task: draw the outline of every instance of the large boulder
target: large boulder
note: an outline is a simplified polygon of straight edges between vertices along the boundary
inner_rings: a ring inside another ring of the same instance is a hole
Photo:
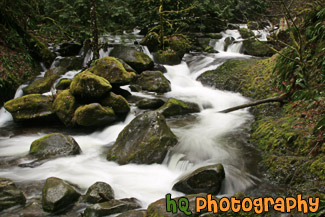
[[[29,85],[25,88],[23,90],[24,94],[38,94],[45,93],[50,91],[52,87],[55,82],[60,76],[56,74],[54,74],[47,77],[41,78],[34,81]]]
[[[96,182],[96,183],[89,187],[87,191],[85,197],[84,195],[83,201],[94,204],[100,202],[98,201],[109,200],[114,199],[114,192],[112,188],[109,184],[102,182]]]
[[[176,52],[172,51],[163,51],[159,50],[153,54],[154,59],[156,63],[170,65],[177,65],[181,63],[182,59]]]
[[[200,110],[199,106],[195,103],[187,102],[179,100],[174,98],[170,98],[164,105],[157,110],[158,112],[162,114],[166,117],[169,117],[179,115],[183,115],[191,113],[196,113],[200,112]]]
[[[68,208],[76,202],[80,196],[80,193],[75,190],[72,186],[61,179],[54,177],[52,177],[47,179],[44,186],[43,185],[42,196],[42,206],[44,210],[53,213],[59,212],[64,210]]]
[[[18,205],[24,205],[26,201],[26,199],[24,195],[16,186],[10,179],[0,177],[0,212],[5,209]]]
[[[145,164],[162,163],[169,149],[177,144],[177,139],[168,126],[163,115],[153,111],[150,111],[138,116],[127,125],[119,135],[115,143],[109,150],[107,155],[107,159],[115,161],[122,165],[130,163]]]
[[[40,160],[50,158],[55,158],[67,156],[76,155],[81,153],[81,150],[78,144],[71,136],[67,136],[59,133],[54,133],[45,136],[32,142],[29,153],[31,156],[35,157]]]
[[[58,83],[55,88],[58,90],[64,90],[69,89],[69,88],[71,84],[72,80],[68,79],[61,79]]]
[[[173,190],[179,191],[184,193],[186,194],[205,193],[209,193],[214,195],[218,194],[221,188],[222,183],[225,177],[225,173],[222,164],[215,164],[217,165],[212,165],[203,167],[198,169],[191,173],[183,177],[173,186]]]
[[[120,86],[128,84],[137,76],[134,72],[128,72],[123,66],[123,64],[113,57],[105,57],[96,61],[95,65],[90,69],[88,70],[91,72],[106,79],[113,85],[120,85]]]
[[[137,107],[141,109],[156,109],[162,106],[165,102],[161,99],[143,99],[139,101],[136,104]]]
[[[166,78],[165,77],[162,72],[158,71],[144,71],[140,76],[135,83],[136,85],[140,86],[142,90],[144,90],[159,93],[165,93],[171,91],[171,88],[169,80]]]
[[[110,56],[111,56],[122,59],[124,61],[139,73],[140,73],[146,70],[150,70],[154,65],[153,60],[147,55],[142,52],[136,50],[136,49],[126,46],[119,45],[121,46],[117,46],[110,52]]]
[[[252,39],[249,40],[245,40],[243,43],[243,50],[245,54],[254,56],[263,57],[269,57],[273,55],[274,53],[275,52],[268,47],[268,42],[264,41],[260,41]]]
[[[87,127],[91,127],[102,126],[110,124],[116,120],[117,118],[112,108],[106,107],[101,106],[99,103],[93,103],[88,105],[80,106],[75,112],[74,119],[73,117],[74,122],[81,126]]]
[[[56,113],[56,114],[64,125],[69,127],[74,125],[74,123],[72,121],[75,111],[79,106],[79,104],[76,99],[70,92],[70,90],[64,90],[57,96],[53,104],[54,109]]]
[[[70,86],[70,92],[78,99],[85,101],[94,100],[99,99],[108,94],[112,88],[112,87],[108,81],[104,78],[96,75],[88,71],[83,71],[85,72],[80,73],[76,76],[74,78]]]
[[[52,100],[50,96],[45,96],[38,94],[31,94],[25,96],[10,100],[4,104],[5,109],[11,113],[15,121],[20,122],[20,121],[43,120],[51,120],[55,117],[55,113],[52,104]]]
[[[83,215],[85,217],[94,217],[107,216],[124,212],[130,210],[132,210],[137,209],[141,207],[138,201],[134,198],[133,198],[128,199],[116,200],[111,200],[106,202],[100,203],[98,203],[86,208]]]
[[[255,35],[254,32],[251,31],[251,30],[244,28],[240,28],[239,31],[242,38],[245,39],[252,37]]]
[[[112,92],[110,92],[109,96],[105,98],[102,99],[100,103],[102,104],[100,105],[111,107],[117,115],[122,115],[127,114],[130,110],[130,106],[128,102],[123,96],[115,94]]]

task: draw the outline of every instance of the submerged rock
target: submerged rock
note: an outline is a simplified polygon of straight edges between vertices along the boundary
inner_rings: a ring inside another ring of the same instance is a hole
[[[64,125],[69,127],[74,125],[74,123],[72,121],[75,111],[78,107],[80,105],[76,100],[76,99],[70,92],[70,90],[64,90],[57,96],[53,104],[54,109],[56,113],[56,114]]]
[[[137,80],[136,83],[136,85],[140,86],[142,90],[146,90],[148,91],[160,93],[165,93],[171,91],[171,88],[169,80],[166,79],[162,73],[163,72],[157,71],[144,71]]]
[[[25,88],[23,90],[24,94],[39,94],[49,92],[51,89],[56,80],[61,76],[54,74],[47,77],[41,78],[34,81],[29,85]]]
[[[124,61],[139,73],[143,72],[143,71],[152,69],[154,65],[154,64],[151,58],[147,55],[142,52],[136,50],[136,49],[127,46],[119,45],[121,46],[117,46],[111,51],[110,55],[114,57],[122,59]]]
[[[115,143],[109,150],[107,155],[107,159],[115,161],[122,165],[130,163],[145,164],[162,163],[167,153],[169,148],[177,144],[177,139],[168,126],[163,115],[153,111],[150,111],[138,116],[127,125],[119,135]]]
[[[136,104],[137,107],[141,109],[156,109],[162,106],[165,102],[163,100],[159,99],[143,99],[139,101]]]
[[[41,120],[53,120],[55,116],[55,114],[54,110],[52,106],[52,100],[50,96],[45,96],[38,94],[31,94],[25,96],[10,100],[4,104],[5,109],[11,113],[13,117],[14,120],[18,122],[22,121]]]
[[[200,112],[200,110],[199,106],[195,103],[187,102],[179,100],[174,98],[170,98],[164,105],[157,110],[158,112],[162,114],[166,117],[169,117],[179,115],[183,115],[191,113],[195,113]]]
[[[73,80],[70,86],[70,91],[77,99],[84,100],[86,101],[99,99],[108,94],[112,87],[108,81],[102,77],[96,75],[88,71],[84,71],[86,72],[79,73]]]
[[[214,195],[218,194],[221,188],[222,183],[225,177],[224,167],[220,164],[216,164],[216,165],[207,166],[200,168],[189,174],[183,177],[173,186],[173,190],[179,191],[186,194],[201,193],[209,193]]]
[[[75,111],[74,118],[73,117],[74,122],[81,126],[89,127],[92,126],[102,126],[110,124],[116,120],[117,118],[112,108],[106,107],[101,106],[99,103],[92,103],[92,104],[81,106]]]
[[[130,106],[128,102],[123,96],[115,94],[112,92],[110,92],[109,96],[101,100],[101,105],[106,106],[113,108],[114,112],[118,115],[122,115],[127,114],[130,110]]]
[[[128,84],[135,78],[136,74],[133,72],[127,72],[123,66],[123,64],[113,57],[105,57],[96,61],[95,65],[90,69],[88,70],[91,72],[106,79],[113,85],[124,85]]]
[[[134,198],[133,198],[128,199],[116,200],[111,200],[106,202],[100,203],[98,203],[86,208],[84,212],[84,217],[92,217],[107,216],[109,215],[121,213],[129,210],[133,210],[141,207],[138,201]]]
[[[16,186],[10,179],[0,177],[0,212],[5,209],[18,205],[24,205],[26,201],[26,199],[24,195]]]
[[[53,213],[59,212],[64,210],[68,208],[76,202],[80,196],[80,193],[79,193],[70,185],[61,179],[54,177],[52,177],[47,179],[44,186],[43,185],[42,198],[42,206],[44,210]]]
[[[89,187],[84,197],[83,201],[94,204],[97,203],[101,202],[99,201],[104,201],[107,199],[109,200],[114,199],[114,192],[112,188],[109,184],[102,182],[96,182],[96,183]]]
[[[36,140],[31,144],[29,154],[34,157],[38,158],[40,160],[50,158],[55,158],[67,156],[80,154],[81,150],[77,142],[70,136],[66,136],[62,134],[58,133],[53,133],[55,134],[50,134]]]

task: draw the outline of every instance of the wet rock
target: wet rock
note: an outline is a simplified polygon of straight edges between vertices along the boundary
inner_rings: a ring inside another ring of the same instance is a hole
[[[121,214],[116,217],[147,217],[147,211],[145,210],[130,210],[132,211],[128,211]]]
[[[252,37],[255,35],[254,32],[251,31],[251,30],[244,28],[240,28],[239,31],[242,38],[245,39]]]
[[[161,64],[155,63],[153,68],[152,71],[161,71],[163,73],[167,73],[167,69]]]
[[[59,52],[61,56],[74,56],[78,55],[82,47],[83,46],[79,43],[73,42],[66,42],[62,44],[61,43],[59,50],[58,48],[58,52]]]
[[[200,112],[200,110],[199,106],[195,103],[187,102],[179,100],[174,98],[170,98],[164,105],[157,110],[158,112],[162,114],[166,117],[169,117],[179,115],[183,115],[191,113],[195,113]]]
[[[58,133],[53,133],[55,134],[50,134],[43,137],[34,141],[31,145],[29,153],[30,155],[39,159],[55,158],[67,156],[80,154],[81,150],[77,142],[70,136],[66,136],[62,134]]]
[[[272,56],[274,53],[274,51],[267,47],[268,42],[264,41],[260,41],[252,39],[248,40],[245,40],[243,43],[243,50],[245,54],[254,56],[263,57]]]
[[[96,183],[89,187],[84,197],[83,201],[94,204],[108,200],[114,199],[114,192],[110,185],[106,183],[102,182],[96,182]]]
[[[88,71],[84,71],[84,72],[78,74],[73,80],[70,86],[70,90],[71,94],[75,96],[78,99],[80,99],[84,101],[91,101],[102,98],[104,96],[108,94],[112,88],[112,87],[108,81],[102,77],[96,75]]]
[[[59,79],[60,76],[56,74],[54,74],[47,77],[41,78],[34,81],[29,85],[25,88],[23,90],[24,94],[39,94],[48,92],[52,89],[51,88],[57,79]]]
[[[65,69],[62,67],[56,67],[52,68],[46,71],[45,75],[44,76],[44,77],[48,77],[54,75],[62,75],[66,73],[67,72],[66,69]]]
[[[57,96],[53,104],[54,109],[56,113],[56,114],[64,125],[70,127],[74,125],[74,124],[72,121],[75,111],[79,106],[79,104],[76,99],[70,92],[70,90],[64,90]]]
[[[42,206],[44,210],[53,213],[59,212],[65,210],[70,207],[77,201],[80,196],[80,195],[72,186],[61,179],[54,177],[52,177],[47,179],[44,186],[43,185],[42,198]]]
[[[118,58],[115,58],[120,62],[121,62],[123,66],[127,72],[132,72],[136,73],[136,71],[129,65],[124,61],[122,59]]]
[[[92,103],[92,104],[81,106],[75,111],[74,118],[73,117],[74,122],[81,126],[88,127],[94,126],[94,127],[98,126],[102,126],[110,124],[116,120],[117,118],[112,108],[106,107],[101,106],[99,103]]]
[[[196,213],[196,198],[200,197],[207,198],[207,194],[202,193],[200,194],[186,195],[182,197],[173,198],[174,201],[178,203],[181,198],[187,198],[189,202],[189,206],[188,211],[192,212],[191,213],[190,215],[187,215],[177,209],[177,211],[174,215],[172,212],[167,212],[166,207],[167,203],[165,198],[164,198],[152,203],[148,206],[147,215],[149,217],[154,217],[159,216],[170,217],[174,216],[181,217],[188,217],[186,216],[195,217],[200,215],[198,214],[202,214],[207,212],[208,210],[207,209],[203,209],[200,213]],[[212,197],[212,199],[217,200],[219,200],[215,197]]]
[[[18,205],[24,205],[26,201],[26,199],[24,195],[16,186],[10,179],[0,177],[0,211]]]
[[[63,71],[66,72],[73,70],[78,70],[82,68],[83,66],[83,58],[78,56],[72,56],[68,57],[58,57],[56,58],[52,67],[59,67],[63,68]]]
[[[225,40],[225,44],[224,51],[227,51],[228,47],[235,42],[235,38],[231,37],[227,37]]]
[[[213,165],[200,168],[189,174],[183,177],[173,186],[173,190],[179,191],[185,193],[185,194],[202,193],[209,193],[214,195],[218,194],[221,188],[222,183],[225,177],[224,167],[220,164],[215,164],[217,165]]]
[[[119,115],[123,115],[127,114],[130,110],[130,107],[128,102],[123,96],[115,94],[112,92],[110,92],[109,96],[101,100],[101,105],[110,107],[114,110],[115,114]]]
[[[145,164],[162,163],[167,153],[169,148],[175,146],[177,143],[177,139],[168,126],[163,115],[153,111],[150,111],[138,116],[127,125],[119,135],[115,143],[109,150],[107,155],[107,159],[118,162],[120,164],[136,163],[137,164]]]
[[[257,22],[249,21],[247,25],[250,30],[258,30],[259,26],[259,24]]]
[[[58,90],[64,90],[69,89],[70,85],[72,81],[73,80],[67,79],[61,79],[58,84],[57,84],[55,88]]]
[[[197,41],[200,47],[204,49],[209,46],[210,42],[211,39],[209,38],[198,38]]]
[[[50,96],[45,96],[38,94],[31,94],[25,96],[10,100],[4,104],[5,109],[11,113],[15,121],[19,122],[21,121],[25,121],[40,120],[44,121],[49,120],[53,120],[55,116],[55,114],[54,110],[52,106],[52,100]]]
[[[116,85],[120,86],[128,84],[135,78],[136,74],[133,72],[127,72],[123,66],[123,64],[113,57],[105,57],[96,61],[95,66],[88,70],[91,72],[108,80],[112,85]]]
[[[125,46],[119,45],[121,46],[117,46],[111,51],[110,55],[114,57],[122,59],[124,61],[139,73],[143,72],[143,71],[152,69],[154,65],[154,64],[151,58],[147,55],[133,48]]]
[[[161,71],[143,71],[140,76],[135,83],[136,85],[140,86],[142,90],[144,90],[159,93],[165,93],[171,91],[171,88],[170,83],[164,76]]]
[[[208,33],[205,35],[209,38],[214,39],[221,39],[223,37],[221,33]]]
[[[182,59],[176,52],[160,51],[158,51],[153,54],[153,55],[155,62],[159,64],[173,65],[177,65],[181,63]]]
[[[156,109],[162,106],[165,102],[163,100],[159,99],[143,99],[139,101],[136,104],[137,107],[141,109]]]
[[[124,212],[130,210],[136,209],[141,207],[136,199],[132,198],[131,199],[113,200],[101,203],[98,203],[86,208],[84,212],[84,217],[93,217],[106,216],[110,215]]]

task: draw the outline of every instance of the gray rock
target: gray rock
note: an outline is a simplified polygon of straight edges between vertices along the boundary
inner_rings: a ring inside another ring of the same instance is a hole
[[[194,103],[182,101],[174,98],[170,98],[163,106],[156,110],[160,113],[162,114],[166,117],[169,117],[179,115],[183,115],[191,113],[195,113],[200,112],[200,109],[198,105]]]
[[[114,199],[114,192],[110,185],[106,183],[102,182],[96,182],[96,183],[89,187],[83,200],[86,202],[94,204],[100,202],[104,201],[107,199],[112,200],[110,199]],[[101,195],[103,196],[100,196]]]
[[[143,99],[139,101],[136,104],[137,107],[141,109],[156,109],[162,106],[165,102],[163,100],[159,99]]]
[[[24,195],[16,186],[10,179],[0,177],[0,211],[18,205],[24,205],[26,201],[26,199]]]
[[[158,71],[143,71],[140,76],[137,80],[135,84],[141,87],[142,90],[144,90],[159,93],[165,93],[171,91],[171,88],[169,80],[167,80],[164,76],[162,72]]]

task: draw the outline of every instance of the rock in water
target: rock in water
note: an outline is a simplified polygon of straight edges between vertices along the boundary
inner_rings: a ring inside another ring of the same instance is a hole
[[[55,134],[50,134],[34,141],[31,145],[29,153],[30,155],[35,157],[39,159],[40,160],[50,158],[55,158],[67,156],[80,154],[81,150],[78,144],[72,137],[63,135],[64,134],[57,133],[53,133]]]
[[[96,75],[88,71],[84,71],[86,72],[79,73],[73,80],[70,86],[70,92],[78,99],[84,100],[86,101],[99,99],[108,94],[112,87],[108,81],[102,77]]]
[[[264,41],[260,41],[253,39],[249,39],[251,40],[245,40],[243,43],[243,50],[245,54],[254,56],[263,57],[272,56],[274,53],[275,52],[272,50],[267,46],[268,42]]]
[[[159,99],[143,99],[139,101],[136,104],[137,107],[141,109],[156,109],[162,106],[165,102],[163,100]]]
[[[123,96],[115,94],[112,92],[110,92],[109,96],[101,100],[101,105],[106,106],[113,108],[114,112],[118,115],[122,115],[126,114],[130,111],[130,107],[128,102]]]
[[[142,90],[145,90],[153,92],[161,93],[165,93],[171,91],[171,88],[169,80],[166,79],[162,72],[158,71],[144,71],[144,73],[143,71],[138,79],[137,78],[136,85],[140,86]]]
[[[64,90],[57,96],[53,104],[54,109],[61,122],[63,122],[65,126],[73,126],[74,124],[72,121],[75,111],[78,108],[79,104],[76,100],[76,99],[70,92],[70,90]]]
[[[133,48],[125,46],[117,46],[111,51],[110,55],[114,57],[122,59],[124,61],[139,73],[143,72],[143,71],[152,69],[154,65],[154,63],[152,59],[147,55]]]
[[[88,127],[95,126],[93,127],[107,125],[115,121],[117,118],[112,108],[106,107],[101,106],[99,103],[91,103],[93,104],[85,105],[80,107],[75,111],[74,120],[78,125]]]
[[[47,77],[46,77],[33,81],[30,85],[23,89],[24,94],[38,94],[45,93],[50,91],[52,86],[55,82],[60,76],[56,74],[54,74]]]
[[[10,179],[0,177],[0,212],[5,209],[18,205],[24,205],[26,201],[26,199],[24,195],[16,186]]]
[[[114,192],[112,188],[109,184],[102,182],[96,182],[96,183],[89,187],[83,200],[86,202],[94,204],[104,200],[105,202],[105,199],[110,199],[108,200],[114,199]],[[101,193],[104,197],[100,196]]]
[[[222,164],[215,164],[217,165],[213,165],[200,168],[182,178],[173,186],[173,190],[179,191],[185,193],[185,194],[206,193],[216,195],[218,194],[221,188],[222,183],[225,177],[225,173]]]
[[[68,208],[76,202],[80,196],[80,194],[70,185],[61,179],[54,177],[52,177],[47,179],[44,186],[43,185],[42,198],[42,206],[44,210],[53,213],[62,211]]]
[[[19,122],[19,121],[42,120],[51,120],[55,117],[55,113],[53,108],[52,107],[52,101],[50,97],[49,96],[45,96],[38,94],[32,94],[14,99],[11,100],[5,103],[4,106],[12,115],[15,121]]]
[[[136,76],[137,75],[133,72],[127,72],[123,66],[123,64],[113,57],[105,57],[96,61],[95,65],[90,69],[88,70],[91,72],[108,80],[112,85],[116,85],[120,86],[129,84]]]
[[[177,139],[168,126],[163,115],[153,111],[150,111],[138,116],[127,126],[123,130],[119,135],[114,145],[109,150],[107,155],[107,159],[115,161],[122,165],[130,163],[145,164],[162,163],[167,153],[169,148],[177,144]]]
[[[166,117],[169,117],[179,115],[183,115],[191,113],[195,113],[200,112],[200,109],[198,105],[194,103],[182,101],[174,98],[170,98],[164,105],[157,110],[158,112],[162,114]]]
[[[68,79],[63,79],[59,81],[55,88],[58,90],[65,90],[69,88],[71,84],[72,80]]]
[[[98,203],[86,208],[85,212],[84,213],[84,217],[95,217],[106,216],[110,215],[124,212],[130,210],[136,209],[141,207],[138,201],[134,198],[130,198],[132,199],[113,200],[107,201],[109,202]]]

